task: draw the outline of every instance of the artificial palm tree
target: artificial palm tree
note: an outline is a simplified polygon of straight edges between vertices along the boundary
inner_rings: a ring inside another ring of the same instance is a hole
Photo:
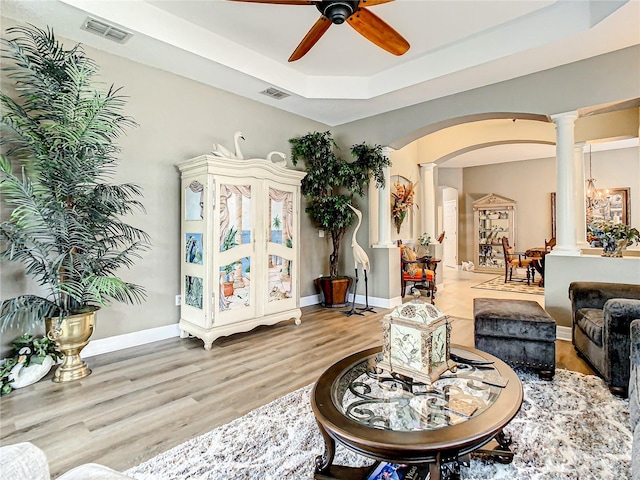
[[[23,295],[2,302],[0,330],[19,326],[32,328],[45,317],[55,318],[58,324],[71,315],[94,310],[114,300],[130,303],[141,301],[146,293],[141,286],[126,282],[116,276],[116,271],[122,267],[130,267],[140,252],[149,247],[149,237],[145,232],[123,222],[122,218],[136,210],[142,210],[140,188],[134,184],[111,184],[110,180],[115,171],[119,149],[113,142],[127,129],[137,124],[122,113],[126,102],[116,88],[96,89],[91,81],[99,69],[94,61],[86,56],[80,44],[66,51],[51,31],[29,26],[9,28],[6,33],[14,39],[2,41],[3,58],[13,60],[2,64],[7,78],[15,81],[15,94],[0,93],[2,135],[0,145],[4,154],[0,159],[0,190],[5,205],[11,213],[9,219],[0,223],[0,237],[5,248],[0,254],[3,259],[23,263],[26,272],[48,291],[45,296]]]

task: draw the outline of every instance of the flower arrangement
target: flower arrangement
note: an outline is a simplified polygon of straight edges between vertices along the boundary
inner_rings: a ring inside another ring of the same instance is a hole
[[[392,217],[396,226],[397,232],[400,233],[401,226],[406,217],[407,212],[415,205],[414,202],[415,186],[413,182],[409,182],[405,185],[398,183],[394,183],[395,192],[392,193],[393,200],[392,207]]]
[[[595,237],[599,240],[603,248],[603,256],[616,257],[621,257],[623,249],[640,241],[640,233],[637,229],[626,224],[600,221],[595,221],[590,223],[588,230]]]
[[[425,248],[427,248],[431,242],[431,238],[429,234],[425,232],[420,235],[417,240],[420,245]]]

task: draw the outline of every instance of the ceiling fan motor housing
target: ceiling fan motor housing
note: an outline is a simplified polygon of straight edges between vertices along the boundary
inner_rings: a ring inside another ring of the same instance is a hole
[[[339,1],[324,0],[315,4],[321,14],[330,19],[333,24],[341,24],[356,11],[359,3],[359,0],[347,0]]]

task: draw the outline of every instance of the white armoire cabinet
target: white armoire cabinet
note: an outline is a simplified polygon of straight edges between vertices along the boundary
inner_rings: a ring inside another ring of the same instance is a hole
[[[516,243],[515,224],[516,201],[494,194],[489,194],[473,202],[474,220],[475,233],[474,238],[475,257],[474,262],[476,271],[490,273],[503,273],[505,268],[505,262],[502,244],[502,238],[506,236],[512,248]]]
[[[271,325],[283,320],[294,319],[296,324],[300,323],[301,312],[299,304],[299,225],[300,183],[305,174],[262,159],[236,160],[204,155],[178,163],[182,189],[181,228],[181,314],[179,326],[183,338],[190,334],[203,340],[205,349],[211,349],[213,341],[219,337],[250,330],[259,325]]]

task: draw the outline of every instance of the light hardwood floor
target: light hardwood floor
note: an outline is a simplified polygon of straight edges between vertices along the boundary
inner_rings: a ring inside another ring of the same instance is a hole
[[[289,392],[313,382],[330,365],[350,353],[381,344],[380,318],[389,311],[378,308],[376,314],[346,317],[335,310],[315,306],[304,308],[301,326],[287,322],[216,340],[212,351],[204,351],[201,340],[176,338],[89,358],[92,375],[80,381],[60,385],[49,381],[52,375],[34,385],[11,393],[0,400],[0,444],[31,441],[44,450],[49,458],[52,478],[81,463],[97,462],[122,471],[176,445],[234,419]],[[447,269],[444,273],[444,287],[437,293],[436,304],[443,312],[460,319],[453,323],[452,342],[473,347],[472,299],[476,297],[519,298],[544,302],[543,296],[504,293],[470,288],[494,276]],[[557,366],[585,373],[594,373],[575,353],[570,343],[557,341]]]

